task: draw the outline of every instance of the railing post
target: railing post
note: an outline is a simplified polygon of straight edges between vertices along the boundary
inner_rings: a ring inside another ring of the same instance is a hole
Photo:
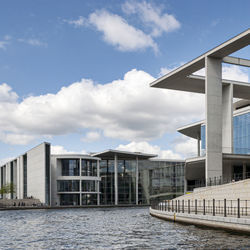
[[[184,213],[184,200],[182,200],[182,213]]]
[[[227,217],[226,202],[226,199],[224,199],[224,217]]]
[[[213,199],[213,216],[215,216],[215,199]]]
[[[188,214],[190,214],[190,200],[188,200]]]
[[[197,214],[197,199],[195,199],[195,214]]]
[[[174,201],[172,199],[172,212],[174,212]]]
[[[203,215],[207,214],[206,213],[206,208],[205,199],[203,199]]]
[[[175,206],[175,212],[179,212],[177,210],[177,201],[176,199]]]
[[[240,218],[240,199],[238,198],[237,202],[238,200],[238,218]]]

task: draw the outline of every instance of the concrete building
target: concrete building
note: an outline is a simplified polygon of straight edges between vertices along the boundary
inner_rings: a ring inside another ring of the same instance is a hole
[[[31,197],[40,200],[41,203],[52,206],[87,205],[94,205],[149,204],[151,199],[159,197],[169,198],[174,198],[184,193],[184,161],[180,160],[167,160],[153,159],[157,155],[134,152],[129,152],[114,150],[108,150],[98,153],[88,155],[76,154],[50,155],[50,143],[44,142],[0,167],[0,188],[9,183],[14,183],[14,189],[12,193],[3,195],[1,198],[14,199],[23,199]]]
[[[197,149],[198,153],[197,157],[186,160],[186,186],[195,187],[198,182],[207,185],[213,182],[222,181],[233,178],[237,174],[241,174],[244,178],[250,170],[250,138],[249,133],[250,129],[249,112],[249,102],[245,101],[250,99],[250,83],[222,79],[222,63],[231,64],[247,67],[250,67],[250,60],[229,56],[234,53],[250,44],[250,28],[244,32],[225,42],[155,81],[151,85],[151,87],[170,89],[205,94],[205,120],[180,128],[179,132],[190,137],[197,139]],[[205,67],[205,77],[192,74]],[[239,102],[233,104],[233,98],[243,99]]]

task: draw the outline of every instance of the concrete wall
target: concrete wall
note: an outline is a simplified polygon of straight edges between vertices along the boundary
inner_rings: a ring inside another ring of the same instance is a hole
[[[46,165],[45,162],[45,143],[43,143],[34,148],[27,152],[27,195],[28,197],[32,196],[37,199],[38,199],[43,203],[45,203],[45,169]]]
[[[178,197],[177,200],[196,200],[194,199],[201,200],[205,199],[207,200],[211,200],[213,199],[218,200],[222,200],[226,199],[231,200],[237,200],[238,198],[242,200],[250,200],[250,179],[246,179],[246,180],[236,182],[222,185],[218,186],[207,187],[203,188],[195,189],[194,192],[183,196]]]

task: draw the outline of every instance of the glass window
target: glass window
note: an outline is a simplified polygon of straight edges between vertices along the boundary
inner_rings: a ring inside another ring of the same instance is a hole
[[[79,184],[79,180],[58,180],[57,183],[57,188],[58,192],[76,192],[80,191]]]
[[[97,194],[82,194],[82,205],[97,205]]]
[[[75,205],[80,205],[80,195],[78,194],[60,194],[60,205],[64,206],[63,205],[69,206],[72,205],[77,206]]]
[[[82,171],[81,169],[82,176],[97,176],[97,162],[96,160],[92,160],[82,159]]]
[[[83,180],[82,183],[82,192],[96,192],[96,181],[92,180]]]
[[[61,160],[62,166],[62,176],[79,176],[79,160],[77,159],[63,159]]]

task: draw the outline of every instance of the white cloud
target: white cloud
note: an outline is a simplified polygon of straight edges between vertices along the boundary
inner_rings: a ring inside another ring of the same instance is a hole
[[[62,146],[58,145],[51,145],[51,154],[85,154],[85,155],[88,153],[84,150],[80,151],[82,152],[70,151],[66,149]]]
[[[103,11],[97,11],[93,13],[89,16],[89,23],[95,26],[97,30],[103,33],[103,39],[108,43],[114,46],[122,51],[134,51],[147,48],[149,47],[153,48],[156,53],[158,49],[157,45],[150,36],[146,34],[142,31],[128,24],[127,21],[120,16],[115,14],[110,13],[106,11],[102,10]]]
[[[121,144],[115,149],[120,150],[134,152],[140,152],[145,153],[156,154],[157,156],[157,158],[166,159],[181,159],[181,155],[173,152],[174,151],[168,150],[162,150],[159,146],[155,145],[152,145],[145,141],[139,142],[134,142],[134,141],[130,143],[125,145]]]
[[[82,138],[82,141],[87,142],[93,142],[99,140],[101,136],[99,132],[93,131],[91,131],[87,133],[85,137]]]
[[[181,136],[181,140],[176,142],[174,146],[174,152],[175,152],[179,154],[184,158],[189,158],[197,156],[198,152],[197,151],[197,140],[185,136]]]
[[[144,24],[149,26],[153,30],[152,31],[151,35],[155,37],[162,35],[163,32],[171,32],[181,27],[180,23],[173,15],[166,13],[162,13],[163,9],[158,6],[155,6],[150,3],[148,3],[145,1],[140,2],[130,0],[125,2],[122,7],[123,11],[128,14],[137,14],[143,23]]]
[[[7,102],[12,103],[17,101],[18,97],[18,95],[14,92],[13,92],[11,87],[5,83],[4,83],[0,85],[0,103]]]
[[[141,141],[150,140],[161,136],[167,132],[174,132],[176,128],[193,121],[199,120],[203,118],[203,108],[204,100],[202,95],[158,89],[149,87],[149,83],[155,79],[144,71],[139,71],[134,69],[126,73],[123,79],[114,81],[106,84],[94,84],[92,80],[83,79],[79,82],[73,83],[67,87],[63,87],[58,93],[38,96],[32,96],[25,98],[19,102],[16,93],[10,90],[8,85],[0,85],[0,95],[6,95],[6,88],[9,88],[7,92],[10,97],[8,101],[0,101],[0,133],[9,134],[15,134],[32,135],[38,137],[59,135],[77,132],[81,129],[89,129],[92,131],[98,131],[106,137],[121,139],[128,141]]]
[[[223,65],[222,68],[222,78],[225,79],[239,81],[245,82],[249,82],[249,75],[248,70],[242,67],[234,65]],[[205,70],[204,68],[194,73],[196,75],[200,75],[205,76]]]
[[[35,139],[35,136],[26,134],[10,133],[4,133],[0,134],[0,140],[3,142],[7,144],[14,145],[25,145],[31,142]]]
[[[5,50],[6,50],[6,47],[10,44],[11,36],[7,35],[5,35],[3,39],[4,40],[0,40],[0,49]]]
[[[27,39],[19,38],[21,39],[17,39],[19,40],[17,41],[28,44],[32,46],[41,47],[47,47],[48,45],[47,43],[43,42],[38,39],[31,38]]]
[[[77,28],[80,27],[87,25],[88,19],[87,21],[84,17],[80,16],[76,19],[74,20],[68,20],[64,19],[64,23],[65,22],[72,25]]]

